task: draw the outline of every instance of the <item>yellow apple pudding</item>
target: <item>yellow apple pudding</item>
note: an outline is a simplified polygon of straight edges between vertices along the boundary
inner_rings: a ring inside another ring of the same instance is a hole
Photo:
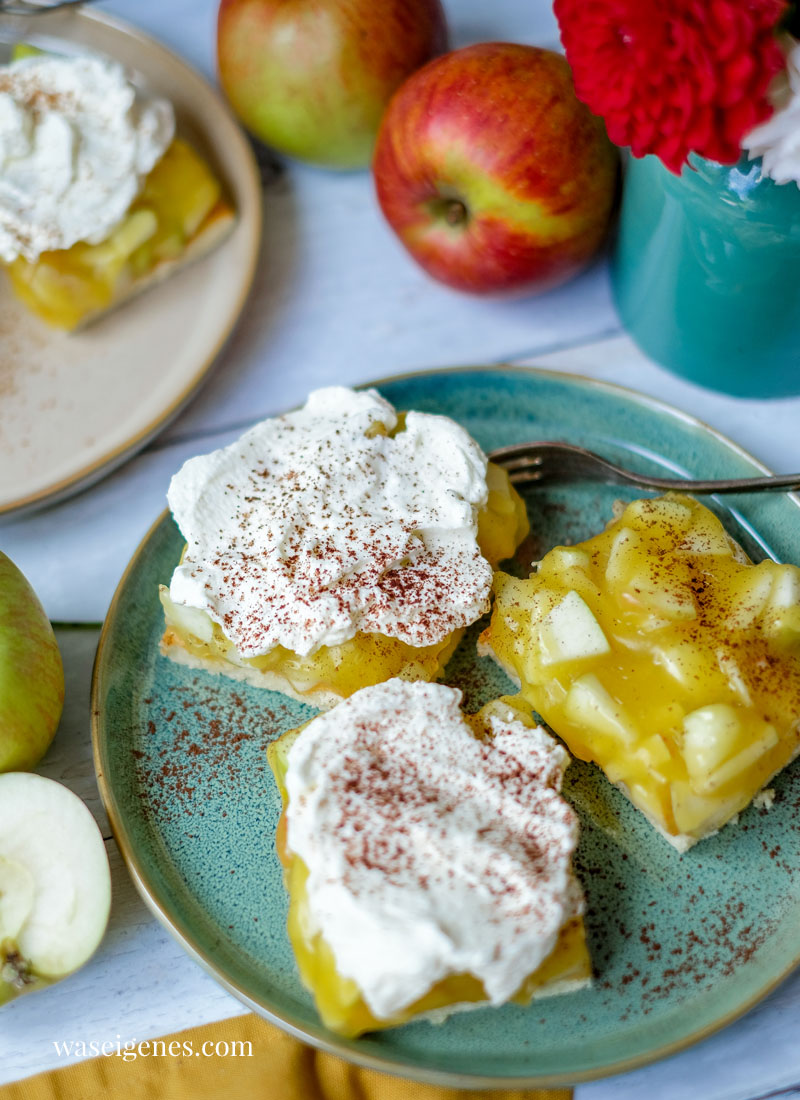
[[[671,493],[665,497],[634,501],[601,533],[580,544],[553,548],[524,581],[499,573],[495,579],[496,599],[490,626],[481,637],[481,647],[492,654],[521,686],[521,698],[535,709],[578,758],[594,761],[680,852],[732,820],[798,752],[800,745],[800,568],[767,560],[754,566],[711,511],[690,497]]]
[[[425,1015],[437,1020],[460,1009],[529,1000],[581,988],[592,979],[582,917],[583,896],[571,865],[577,838],[577,817],[559,793],[568,754],[541,728],[503,699],[488,704],[473,716],[460,712],[461,692],[446,685],[392,680],[361,690],[335,708],[272,743],[267,754],[284,803],[276,839],[289,897],[288,931],[302,981],[311,992],[324,1025],[348,1038]]]
[[[168,587],[160,588],[166,621],[161,651],[176,661],[273,689],[317,706],[328,707],[360,688],[393,677],[427,680],[438,678],[466,628],[488,611],[494,565],[514,551],[529,529],[524,505],[503,471],[492,465],[466,431],[449,418],[417,412],[399,413],[376,392],[331,387],[313,392],[304,408],[261,422],[230,447],[189,460],[171,482],[167,500],[187,545]]]
[[[233,226],[234,214],[211,167],[191,145],[176,135],[172,106],[164,100],[149,99],[134,87],[118,64],[93,56],[62,57],[34,51],[0,68],[0,255],[16,294],[34,314],[53,326],[72,330],[90,321],[215,247]]]

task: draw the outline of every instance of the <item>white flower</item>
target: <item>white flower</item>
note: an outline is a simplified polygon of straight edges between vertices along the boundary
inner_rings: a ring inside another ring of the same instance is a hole
[[[761,156],[763,174],[771,178],[780,185],[793,181],[800,185],[800,42],[789,38],[786,44],[786,69],[776,79],[770,91],[770,97],[775,109],[772,117],[757,126],[743,139],[742,146],[748,153],[749,159]]]

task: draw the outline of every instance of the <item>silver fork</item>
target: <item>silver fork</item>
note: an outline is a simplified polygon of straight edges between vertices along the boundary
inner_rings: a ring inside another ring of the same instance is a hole
[[[518,486],[560,481],[585,480],[633,486],[642,489],[699,493],[727,493],[800,489],[800,473],[719,480],[697,480],[686,478],[666,478],[636,473],[618,466],[591,451],[565,442],[553,441],[533,441],[497,449],[489,453],[490,460],[506,469],[513,484]]]
[[[85,3],[91,2],[91,0],[43,0],[43,2],[36,2],[36,0],[0,0],[0,15],[8,15],[21,16],[45,14],[68,7],[76,7]]]

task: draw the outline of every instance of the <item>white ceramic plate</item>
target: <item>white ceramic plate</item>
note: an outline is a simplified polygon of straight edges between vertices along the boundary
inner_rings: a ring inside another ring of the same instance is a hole
[[[90,50],[118,59],[148,91],[167,97],[175,107],[178,131],[206,156],[222,180],[238,215],[234,232],[215,252],[74,335],[51,330],[16,301],[4,272],[0,278],[0,517],[67,495],[97,479],[143,446],[182,408],[206,376],[244,306],[253,279],[261,237],[261,191],[257,166],[247,139],[214,88],[164,46],[127,25],[94,12],[69,10],[33,19],[4,18],[0,24],[0,58],[17,39],[63,52]]]

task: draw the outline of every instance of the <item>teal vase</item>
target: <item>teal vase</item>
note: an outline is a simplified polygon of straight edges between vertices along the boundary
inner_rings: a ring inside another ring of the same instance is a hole
[[[656,156],[628,160],[618,232],[611,260],[612,289],[622,321],[640,348],[664,367],[703,386],[741,396],[766,398],[800,393],[800,188],[794,183],[778,185],[761,174],[761,161],[743,159],[733,167],[695,157],[679,177],[667,170]]]

